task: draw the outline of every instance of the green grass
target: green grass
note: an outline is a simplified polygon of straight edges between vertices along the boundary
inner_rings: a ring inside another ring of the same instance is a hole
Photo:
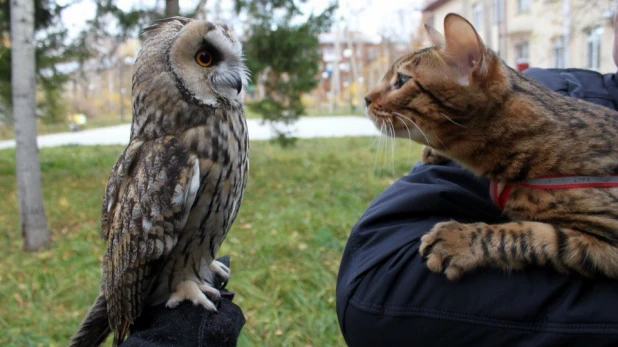
[[[233,272],[229,287],[237,293],[235,301],[243,310],[247,321],[240,340],[240,346],[344,346],[337,323],[335,309],[335,282],[341,255],[351,228],[371,201],[395,179],[404,174],[419,157],[419,148],[404,140],[395,142],[396,153],[391,157],[391,147],[382,144],[380,152],[375,138],[300,140],[294,149],[283,149],[267,142],[252,142],[250,179],[240,213],[219,254],[231,253]],[[98,233],[102,193],[109,171],[121,149],[117,147],[62,147],[41,150],[45,206],[53,241],[52,249],[37,253],[23,253],[17,215],[13,150],[0,151],[0,195],[3,199],[0,223],[0,346],[64,346],[96,296],[100,276],[99,263],[104,249]]]

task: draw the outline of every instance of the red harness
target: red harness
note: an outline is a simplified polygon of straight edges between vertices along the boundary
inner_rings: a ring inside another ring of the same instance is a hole
[[[561,189],[584,188],[607,188],[618,187],[618,175],[611,175],[609,176],[558,176],[529,179],[522,182],[514,183],[510,183],[491,181],[489,187],[491,200],[502,210],[503,210],[515,184],[530,188],[539,189]]]

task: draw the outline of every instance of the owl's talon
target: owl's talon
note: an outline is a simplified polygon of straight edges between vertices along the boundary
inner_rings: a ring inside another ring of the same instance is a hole
[[[217,311],[216,305],[201,291],[200,287],[201,285],[195,282],[191,281],[182,281],[178,286],[175,291],[167,302],[165,307],[172,308],[176,308],[179,304],[185,300],[189,300],[195,305],[200,305],[209,311]]]
[[[213,273],[221,279],[222,283],[222,287],[226,285],[229,280],[231,273],[231,269],[221,262],[217,261],[218,260],[213,260],[209,268]]]
[[[213,287],[210,284],[206,283],[207,284],[202,284],[198,285],[198,287],[203,293],[207,295],[217,307],[221,299],[221,295],[219,290]]]

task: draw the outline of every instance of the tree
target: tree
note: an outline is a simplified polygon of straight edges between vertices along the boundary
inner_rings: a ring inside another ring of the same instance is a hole
[[[95,0],[96,8],[96,13],[88,28],[83,34],[83,38],[92,39],[103,39],[112,37],[117,41],[122,41],[128,38],[136,35],[139,30],[149,25],[154,21],[163,17],[168,17],[181,15],[189,17],[194,17],[200,11],[202,11],[207,2],[206,0],[199,0],[194,12],[184,13],[180,13],[179,0],[165,0],[165,8],[161,10],[158,0],[153,8],[144,7],[134,8],[126,12],[117,6],[117,1],[111,0]]]
[[[36,80],[41,96],[37,101],[36,113],[38,118],[44,121],[56,122],[65,118],[66,108],[60,96],[67,76],[58,70],[58,64],[74,57],[80,53],[79,46],[67,43],[66,38],[67,31],[61,20],[61,13],[68,5],[58,5],[52,0],[34,0],[34,18],[36,73]],[[10,30],[12,1],[0,0],[0,125],[12,123],[11,106],[12,97],[11,88],[11,40],[8,40]]]
[[[38,149],[36,139],[35,93],[36,89],[35,66],[34,17],[34,5],[33,0],[11,0],[11,32],[12,100],[16,141],[16,166],[19,206],[22,234],[24,238],[24,249],[30,251],[39,250],[49,245],[50,237],[44,210],[39,162]]]
[[[93,20],[89,21],[87,29],[82,34],[80,40],[80,46],[89,53],[82,56],[82,63],[85,58],[94,56],[105,60],[114,55],[120,44],[129,38],[138,36],[139,30],[150,25],[155,21],[163,17],[182,15],[189,17],[194,17],[198,11],[202,11],[207,1],[205,0],[200,0],[194,12],[180,14],[179,0],[165,0],[165,9],[161,9],[158,0],[152,8],[144,7],[134,8],[125,12],[116,4],[119,2],[112,0],[95,0],[96,12]],[[108,43],[112,40],[115,44],[111,46],[101,43]]]
[[[166,0],[166,2],[165,17],[179,16],[179,0]]]
[[[332,23],[331,19],[337,5],[332,5],[318,15],[310,14],[305,21],[301,20],[305,15],[299,6],[305,4],[308,0],[280,0],[264,1],[236,0],[236,12],[247,12],[249,19],[249,25],[244,46],[248,66],[252,74],[254,82],[263,86],[264,94],[262,99],[248,104],[249,109],[261,115],[265,121],[290,124],[306,112],[300,97],[315,88],[318,83],[321,57],[318,35],[331,27]],[[281,145],[289,145],[293,142],[287,133],[276,128]]]

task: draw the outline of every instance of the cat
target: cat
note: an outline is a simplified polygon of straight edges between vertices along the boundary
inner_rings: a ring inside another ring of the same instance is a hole
[[[541,189],[525,182],[547,176],[558,177],[585,176],[599,182],[618,181],[618,111],[556,93],[509,67],[492,51],[486,47],[472,25],[463,17],[450,13],[444,20],[444,36],[429,25],[424,26],[433,46],[419,50],[397,60],[377,85],[366,95],[367,113],[378,128],[392,123],[395,136],[407,138],[427,146],[423,152],[424,162],[438,163],[450,158],[476,174],[502,184],[508,184],[512,192],[504,202],[503,211],[513,222],[493,225],[483,223],[465,224],[454,221],[438,223],[421,238],[420,254],[426,258],[429,270],[444,274],[449,280],[455,280],[479,267],[496,267],[506,271],[520,270],[527,266],[550,266],[563,273],[575,272],[588,277],[607,277],[618,280],[618,189],[615,184],[586,186],[569,189],[557,188]]]

